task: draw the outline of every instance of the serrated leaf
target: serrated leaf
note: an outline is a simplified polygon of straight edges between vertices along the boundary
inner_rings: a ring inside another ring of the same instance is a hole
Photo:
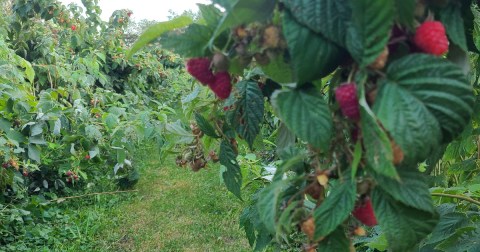
[[[285,0],[284,3],[298,22],[304,25],[313,31],[320,33],[325,37],[341,46],[345,47],[345,40],[348,23],[351,17],[351,12],[350,1],[346,0],[324,0],[320,1],[302,0]]]
[[[142,34],[140,36],[134,44],[127,54],[127,58],[131,57],[136,52],[142,48],[155,39],[159,37],[164,33],[175,29],[184,27],[192,23],[193,21],[191,17],[185,16],[181,16],[165,22],[161,22],[151,26]]]
[[[394,14],[394,4],[393,0],[384,0],[380,1],[376,0],[357,0],[351,1],[352,7],[352,20],[351,25],[348,29],[347,34],[347,49],[355,60],[362,67],[368,66],[370,64],[381,54],[389,39],[389,35],[393,24]]]
[[[278,133],[276,141],[277,152],[281,151],[284,149],[294,145],[296,139],[295,134],[290,131],[285,125],[284,123],[280,123],[280,125],[278,129]]]
[[[443,142],[447,142],[460,133],[469,121],[474,101],[472,89],[462,72],[456,65],[443,59],[424,54],[412,54],[391,63],[387,71],[387,78],[382,81],[373,109],[381,122],[404,152],[405,156],[404,163],[413,163],[424,160],[442,141],[441,129],[443,134]]]
[[[85,133],[86,137],[91,139],[98,140],[102,139],[103,136],[98,127],[94,125],[87,125],[85,128]]]
[[[305,91],[301,90],[289,90],[287,91],[276,91],[272,96],[272,103],[279,117],[291,131],[297,135],[301,139],[318,148],[327,149],[330,143],[332,127],[332,120],[329,108],[323,98],[319,96],[316,90]]]
[[[332,233],[319,243],[316,251],[327,252],[331,252],[350,251],[350,239],[346,237],[343,227],[339,226],[339,227],[335,229]]]
[[[480,226],[475,227],[470,227],[462,228],[458,229],[454,236],[439,244],[436,248],[446,252],[460,252],[458,251],[467,252],[475,252],[480,251]]]
[[[286,11],[283,20],[283,32],[288,45],[288,49],[290,54],[293,67],[294,78],[301,84],[310,81],[314,81],[327,75],[337,68],[342,61],[346,53],[338,46],[321,35],[313,32],[313,31],[297,22],[288,11]]]
[[[219,138],[219,137],[216,133],[215,129],[213,127],[201,114],[197,113],[195,113],[195,117],[197,124],[202,132],[206,135],[215,138]]]
[[[161,44],[163,48],[171,50],[180,55],[184,57],[202,57],[208,55],[208,43],[213,34],[212,29],[206,26],[198,24],[190,24],[185,30],[180,33],[176,32],[171,32],[164,35],[161,40]]]
[[[400,24],[406,27],[411,30],[414,30],[415,18],[414,13],[415,15],[416,0],[395,0],[395,4],[396,12],[397,13],[396,18],[399,23]]]
[[[390,141],[387,135],[377,122],[377,118],[372,113],[363,98],[360,103],[361,107],[360,109],[361,113],[361,124],[363,140],[365,148],[367,164],[377,173],[393,178],[397,179],[398,175],[395,167],[393,164],[393,155]]]
[[[382,229],[386,234],[390,250],[394,252],[400,252],[409,251],[419,242],[432,232],[438,221],[438,215],[409,207],[395,200],[381,189],[377,187],[372,194],[372,199],[375,215]]]
[[[314,211],[315,227],[314,240],[326,236],[332,232],[349,216],[355,205],[356,197],[356,185],[352,182],[350,176],[343,181],[338,181],[336,185],[331,189],[330,193],[318,208]]]
[[[234,0],[229,4],[229,8],[222,19],[220,21],[208,45],[213,45],[214,39],[221,33],[227,29],[243,24],[247,24],[256,21],[261,21],[265,20],[269,18],[273,12],[276,2],[275,0]]]
[[[4,130],[2,131],[6,132],[10,131],[11,126],[12,126],[11,122],[3,118],[0,118],[0,130]]]
[[[41,150],[38,146],[30,144],[28,146],[28,157],[32,160],[37,161],[35,162],[40,163]]]
[[[262,92],[257,83],[252,81],[242,81],[236,84],[236,87],[238,91],[238,99],[236,103],[235,110],[236,117],[234,121],[234,125],[237,132],[240,136],[246,140],[252,150],[254,141],[260,130],[260,125],[263,121],[264,109],[264,101]]]
[[[276,82],[283,84],[291,83],[294,81],[293,78],[292,70],[289,64],[285,62],[283,55],[270,60],[269,64],[265,65],[266,66],[261,66],[262,71],[270,78]]]
[[[220,10],[215,7],[214,5],[210,4],[211,5],[201,4],[197,4],[203,20],[207,26],[212,27],[216,26],[222,16]]]
[[[258,196],[257,209],[260,218],[262,222],[270,233],[274,234],[276,229],[276,220],[279,213],[279,206],[285,187],[287,183],[285,180],[280,180],[272,183],[266,187],[260,192]]]
[[[464,22],[462,17],[461,8],[459,4],[455,3],[451,3],[446,7],[441,9],[439,12],[440,21],[442,22],[445,27],[449,40],[458,46],[463,50],[466,51],[468,50],[467,46],[467,42],[465,32]]]
[[[236,196],[241,199],[241,194],[242,176],[241,172],[240,167],[236,159],[236,155],[230,143],[225,140],[223,140],[220,145],[220,152],[219,159],[221,164],[227,168],[222,174],[223,179],[226,186],[228,190]]]
[[[416,170],[408,169],[407,167],[403,167],[398,170],[399,180],[392,179],[378,174],[372,174],[378,184],[384,191],[392,196],[396,200],[408,206],[416,208],[427,212],[434,213],[435,209],[430,193],[429,188],[426,182],[424,175]]]
[[[430,237],[426,242],[426,244],[432,244],[440,242],[449,238],[454,235],[457,229],[462,228],[467,226],[471,223],[465,214],[458,212],[454,212],[452,213],[448,213],[440,216],[439,222],[433,231]]]

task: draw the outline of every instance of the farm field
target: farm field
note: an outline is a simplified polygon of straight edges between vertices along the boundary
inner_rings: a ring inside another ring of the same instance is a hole
[[[99,0],[63,1],[53,0],[0,0],[0,252],[46,251],[178,251],[399,252],[480,252],[480,6],[473,0],[312,0],[203,0],[193,9],[158,11],[158,21],[142,19],[133,10],[158,8],[158,3],[145,4],[140,0],[130,8],[114,10],[109,17],[101,10],[113,7]]]

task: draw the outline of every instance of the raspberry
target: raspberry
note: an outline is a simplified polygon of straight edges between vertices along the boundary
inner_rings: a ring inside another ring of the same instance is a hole
[[[199,81],[202,85],[213,84],[215,81],[215,77],[210,69],[211,61],[207,58],[193,58],[189,60],[188,59],[186,66],[188,72]]]
[[[71,28],[72,31],[75,31],[77,29],[76,25],[72,25]]]
[[[229,73],[227,72],[220,72],[215,75],[215,80],[214,82],[209,84],[210,89],[221,99],[225,99],[229,97],[232,89],[231,79]]]
[[[426,21],[419,26],[416,31],[414,38],[415,43],[423,52],[439,56],[443,54],[448,51],[449,42],[446,33],[445,28],[441,22],[437,21]]]
[[[378,223],[377,222],[372,206],[372,204],[370,198],[365,198],[363,202],[359,205],[357,205],[355,209],[352,212],[353,216],[357,219],[364,224],[368,226],[374,226]]]
[[[357,122],[360,118],[360,112],[357,94],[356,85],[355,83],[345,83],[337,87],[335,91],[335,95],[336,99],[340,106],[343,115]]]

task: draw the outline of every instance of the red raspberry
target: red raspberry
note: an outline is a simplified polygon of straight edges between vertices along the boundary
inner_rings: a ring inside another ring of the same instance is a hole
[[[364,224],[368,226],[374,226],[378,223],[377,222],[372,205],[370,198],[366,197],[361,204],[356,206],[356,208],[352,211],[352,215],[357,219]]]
[[[204,85],[211,84],[215,83],[215,77],[210,69],[211,61],[207,58],[193,58],[189,60],[188,59],[186,66],[187,71],[201,83]]]
[[[85,157],[85,159],[89,160],[91,158],[90,155],[87,154]]]
[[[75,31],[77,29],[76,25],[72,25],[71,28],[72,31]]]
[[[343,115],[357,122],[360,118],[360,112],[357,94],[356,83],[344,83],[335,89],[335,95],[336,99],[340,106]]]
[[[221,99],[225,99],[229,97],[232,89],[231,78],[228,72],[220,72],[216,74],[215,75],[215,79],[214,83],[209,84],[210,89]]]
[[[449,42],[446,33],[444,25],[438,21],[426,21],[420,25],[417,29],[414,37],[414,41],[416,45],[424,52],[435,55],[439,56],[443,54],[448,51]]]

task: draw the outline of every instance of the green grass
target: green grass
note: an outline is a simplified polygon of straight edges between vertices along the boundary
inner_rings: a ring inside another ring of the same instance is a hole
[[[74,251],[94,249],[96,251],[251,251],[243,231],[239,228],[238,219],[244,204],[229,193],[220,181],[218,166],[211,166],[199,172],[195,173],[188,169],[178,167],[170,160],[162,164],[152,158],[147,158],[143,164],[141,178],[136,187],[139,191],[134,197],[126,195],[104,195],[95,197],[93,206],[80,208],[77,214],[76,225],[73,242],[57,244],[54,251]]]

